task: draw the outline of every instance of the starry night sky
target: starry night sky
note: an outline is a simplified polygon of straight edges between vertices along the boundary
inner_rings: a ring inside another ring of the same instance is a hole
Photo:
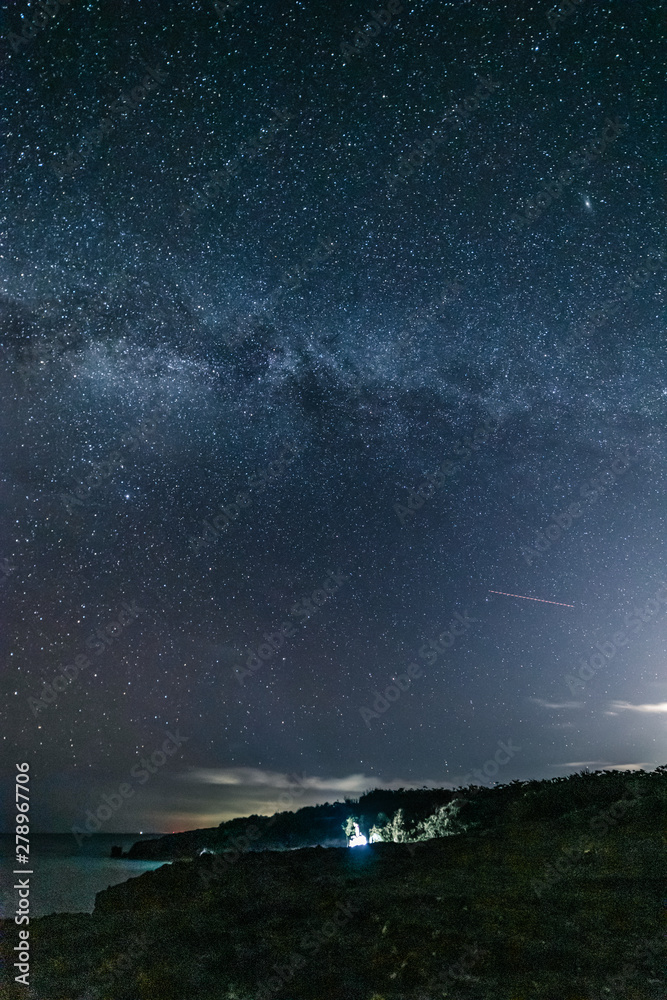
[[[14,761],[30,761],[34,828],[65,832],[125,781],[137,792],[104,826],[105,831],[188,829],[282,807],[278,797],[301,776],[292,808],[384,786],[455,785],[494,756],[500,741],[520,748],[492,780],[555,776],[590,766],[652,767],[667,761],[667,597],[664,543],[667,454],[665,152],[664,4],[650,2],[580,3],[558,21],[547,3],[404,2],[354,48],[380,4],[275,3],[106,2],[65,4],[26,41],[18,34],[37,14],[26,1],[2,5],[3,179],[0,213],[1,447],[1,574],[5,780],[13,781]],[[142,785],[128,775],[164,743],[168,731],[186,740]],[[76,658],[88,664],[48,703],[36,701]],[[427,645],[464,620],[448,650]],[[588,667],[597,643],[614,653]],[[540,598],[551,604],[492,594],[489,589]]]

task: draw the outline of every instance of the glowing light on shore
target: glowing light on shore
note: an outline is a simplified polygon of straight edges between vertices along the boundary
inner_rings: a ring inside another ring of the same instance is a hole
[[[367,839],[364,835],[360,833],[359,826],[356,822],[354,825],[355,832],[352,836],[348,845],[349,847],[362,846],[367,844]]]

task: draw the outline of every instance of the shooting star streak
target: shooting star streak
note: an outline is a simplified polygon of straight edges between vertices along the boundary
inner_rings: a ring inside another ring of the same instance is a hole
[[[562,606],[574,608],[574,605],[566,604],[560,602],[556,602],[547,600],[504,592],[497,591],[493,590],[489,590],[489,592],[498,594],[502,594],[504,596],[512,596],[517,598],[530,600]]]

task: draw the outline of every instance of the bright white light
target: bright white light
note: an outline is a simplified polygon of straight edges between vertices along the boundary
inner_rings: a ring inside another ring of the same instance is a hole
[[[354,835],[350,838],[349,847],[362,846],[367,844],[367,838],[360,833],[359,826],[356,822],[354,825],[355,832]]]

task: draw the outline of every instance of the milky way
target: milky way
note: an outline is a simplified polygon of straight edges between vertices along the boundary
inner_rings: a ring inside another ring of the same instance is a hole
[[[663,5],[580,3],[559,17],[549,5],[461,3],[393,4],[391,16],[371,19],[379,7],[308,4],[133,3],[60,5],[31,38],[20,34],[35,12],[26,2],[2,6],[1,39],[6,130],[0,234],[1,401],[4,422],[0,551],[7,753],[30,761],[41,783],[34,823],[42,830],[66,830],[176,728],[189,739],[108,829],[174,830],[273,808],[291,773],[307,776],[303,804],[384,785],[456,784],[508,738],[521,748],[493,780],[554,776],[585,766],[653,766],[665,762],[665,604],[655,597],[664,577],[666,272]],[[488,587],[561,601],[568,607],[504,600]],[[599,669],[582,667],[607,642],[615,647]],[[118,619],[125,602],[143,609],[128,621]]]

